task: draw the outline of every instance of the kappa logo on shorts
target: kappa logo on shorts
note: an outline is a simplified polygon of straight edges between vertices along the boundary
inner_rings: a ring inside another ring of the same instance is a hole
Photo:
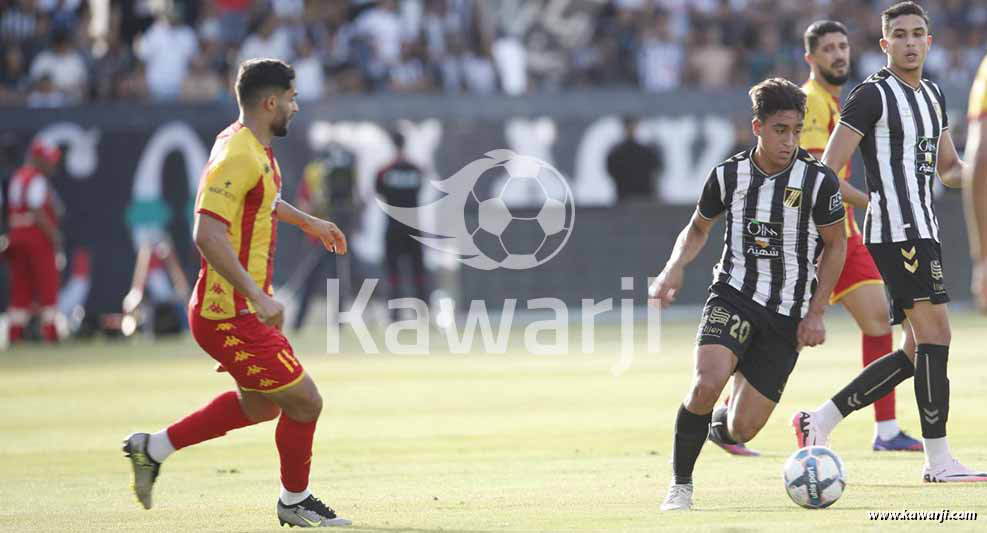
[[[797,188],[790,187],[786,187],[784,194],[784,206],[791,208],[799,208],[801,205],[802,190]]]
[[[264,378],[259,381],[259,387],[269,387],[273,385],[280,383],[276,380],[267,378]]]
[[[217,325],[216,330],[217,331],[230,331],[236,328],[235,327],[232,323],[222,323]]]
[[[900,251],[905,260],[903,263],[905,269],[913,274],[917,271],[919,264],[917,257],[912,261],[915,256],[917,252],[916,247],[913,245],[910,250],[906,250],[905,248],[901,248]]]
[[[215,282],[210,288],[210,292],[220,295],[225,295],[226,293],[225,291],[220,284],[221,283]]]
[[[224,343],[224,347],[232,347],[237,346],[244,343],[238,338],[234,336],[226,336]]]
[[[237,351],[234,358],[234,362],[242,362],[250,358],[255,356],[254,354],[244,351]]]
[[[246,374],[249,376],[255,375],[266,370],[266,368],[257,366],[258,365],[252,365],[247,368]]]
[[[215,302],[213,302],[208,308],[208,310],[212,312],[217,314],[221,314],[225,313],[225,309],[222,306]]]
[[[930,263],[931,276],[933,280],[937,280],[938,281],[943,279],[943,274],[941,264],[939,260],[931,260]]]

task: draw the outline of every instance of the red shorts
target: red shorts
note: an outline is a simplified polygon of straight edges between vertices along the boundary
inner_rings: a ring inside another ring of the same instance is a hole
[[[57,296],[59,284],[59,274],[57,268],[54,248],[46,238],[40,236],[36,238],[12,238],[6,253],[10,271],[11,281],[10,308],[31,311],[35,302],[40,307],[52,307],[57,305]]]
[[[883,280],[879,271],[867,248],[863,243],[862,236],[858,234],[848,238],[845,264],[830,298],[830,304],[835,303],[860,286],[883,284]]]
[[[294,355],[292,347],[281,331],[262,323],[252,314],[225,320],[208,320],[190,310],[190,326],[193,336],[200,346],[226,370],[243,390],[266,392],[276,392],[297,384],[304,376],[304,369]]]

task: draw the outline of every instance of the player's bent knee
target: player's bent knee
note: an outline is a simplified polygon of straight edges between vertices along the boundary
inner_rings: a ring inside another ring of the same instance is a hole
[[[723,388],[724,383],[711,377],[707,377],[699,374],[693,383],[687,407],[692,411],[698,413],[703,413],[711,411],[715,405]]]
[[[763,424],[753,420],[747,419],[736,419],[728,426],[731,437],[738,442],[743,443],[748,442],[755,437],[763,426]]]

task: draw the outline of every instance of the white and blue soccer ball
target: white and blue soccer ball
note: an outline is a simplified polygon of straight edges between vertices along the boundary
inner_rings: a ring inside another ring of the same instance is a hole
[[[830,449],[822,446],[810,446],[798,450],[789,457],[784,466],[783,476],[786,490],[789,496],[796,504],[809,509],[820,509],[828,507],[837,501],[843,493],[846,485],[846,473],[842,461],[837,454]]]

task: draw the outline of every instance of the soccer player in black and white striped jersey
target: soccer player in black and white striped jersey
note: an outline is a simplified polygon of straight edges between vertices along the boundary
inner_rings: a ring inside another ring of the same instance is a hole
[[[949,188],[961,186],[963,167],[948,130],[949,123],[942,91],[932,82],[922,78],[923,64],[932,41],[927,13],[915,2],[901,2],[882,12],[883,39],[879,42],[888,59],[888,65],[856,87],[851,93],[823,155],[823,162],[831,168],[841,168],[859,145],[865,166],[869,196],[844,182],[840,184],[849,203],[867,209],[864,231],[865,242],[881,273],[891,300],[892,324],[903,324],[906,338],[902,348],[871,363],[854,380],[814,412],[798,411],[793,419],[798,445],[826,444],[834,427],[846,416],[880,398],[902,381],[914,376],[914,388],[919,409],[926,459],[923,476],[926,482],[987,481],[987,473],[968,469],[951,456],[945,436],[949,407],[949,382],[946,373],[950,334],[938,225],[932,202],[932,187],[936,173]]]
[[[676,417],[673,459],[674,478],[661,510],[690,510],[692,503],[692,475],[698,455],[710,431],[716,432],[718,441],[728,443],[747,442],[759,432],[776,406],[802,347],[824,343],[825,333],[822,317],[844,262],[847,241],[844,227],[845,211],[836,175],[799,146],[807,95],[787,79],[773,78],[758,84],[750,91],[754,116],[751,127],[758,138],[757,147],[735,155],[713,169],[706,180],[695,214],[680,234],[666,266],[648,291],[653,303],[668,306],[682,285],[684,270],[704,246],[715,220],[725,212],[726,224],[723,254],[716,270],[699,329],[692,386]],[[731,374],[735,376],[729,410],[712,410]]]

